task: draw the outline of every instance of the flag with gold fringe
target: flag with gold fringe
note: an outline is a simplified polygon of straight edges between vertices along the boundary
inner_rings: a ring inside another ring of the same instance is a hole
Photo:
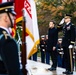
[[[26,33],[29,35],[25,37],[27,38],[26,39],[27,53],[27,58],[28,58],[33,55],[33,54],[37,52],[37,46],[39,43],[39,32],[38,28],[37,17],[36,6],[34,0],[25,0],[24,3],[25,14],[26,22]]]

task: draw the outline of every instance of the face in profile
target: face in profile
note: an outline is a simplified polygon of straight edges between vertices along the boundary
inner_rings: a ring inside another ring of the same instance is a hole
[[[14,24],[14,22],[16,17],[14,15],[10,14],[10,16],[13,26]],[[10,24],[11,26],[11,21]]]

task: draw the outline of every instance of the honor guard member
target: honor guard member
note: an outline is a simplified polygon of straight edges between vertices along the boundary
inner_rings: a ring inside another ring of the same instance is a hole
[[[44,63],[45,63],[45,52],[46,46],[45,35],[43,35],[41,36],[40,45],[41,57],[41,62]]]
[[[58,67],[62,67],[63,63],[62,65],[63,59],[63,53],[62,42],[62,38],[59,38],[58,41],[57,46],[58,58]]]
[[[58,30],[63,30],[63,32],[64,36],[63,34],[62,44],[64,55],[63,54],[64,58],[64,61],[66,65],[66,71],[62,73],[65,74],[73,74],[73,48],[75,41],[75,27],[72,23],[71,20],[72,16],[68,14],[66,14],[64,18],[65,25],[62,26],[60,23],[58,26]]]
[[[4,2],[6,3],[1,3],[0,6],[0,53],[2,60],[4,63],[5,69],[6,67],[7,73],[9,75],[21,75],[20,72],[20,67],[18,53],[18,49],[16,41],[11,37],[8,29],[10,28],[8,27],[13,27],[15,17],[16,13],[14,11],[13,6],[13,2]]]
[[[50,54],[48,54],[47,47],[48,39],[48,35],[45,36],[46,38],[45,42],[46,40],[46,53],[45,51],[46,58],[45,56],[46,60],[46,64],[50,64],[50,59],[47,57],[50,57]]]

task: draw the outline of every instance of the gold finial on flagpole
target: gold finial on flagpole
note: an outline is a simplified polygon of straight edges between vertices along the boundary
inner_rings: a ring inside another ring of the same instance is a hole
[[[38,0],[34,0],[35,4],[37,1]]]

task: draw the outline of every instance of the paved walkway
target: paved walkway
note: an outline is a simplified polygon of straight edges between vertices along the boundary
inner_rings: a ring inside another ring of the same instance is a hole
[[[65,69],[57,67],[57,70],[55,71],[50,71],[46,69],[50,67],[50,65],[44,64],[40,62],[36,62],[31,60],[28,60],[28,62],[29,68],[28,66],[29,70],[29,73],[31,73],[27,75],[66,75],[61,73],[65,71]],[[76,74],[75,70],[74,73],[71,75],[76,75]]]
[[[29,73],[28,75],[66,75],[61,73],[64,71],[66,70],[64,69],[59,67],[58,66],[56,71],[50,71],[46,69],[50,67],[51,67],[52,62],[51,61],[50,59],[50,65],[43,63],[41,63],[41,58],[39,56],[37,59],[37,63],[36,61],[29,60],[27,61],[28,65],[27,64]],[[71,75],[76,75],[76,71],[73,71],[75,72]],[[0,74],[1,75],[8,75],[6,74]],[[22,66],[21,67],[22,69]]]

